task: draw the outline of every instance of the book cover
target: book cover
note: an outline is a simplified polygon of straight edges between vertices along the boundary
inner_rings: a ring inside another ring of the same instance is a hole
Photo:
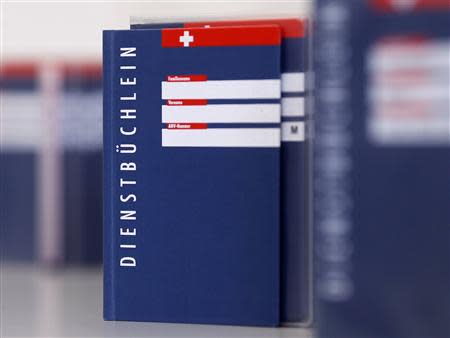
[[[63,210],[64,236],[64,264],[100,264],[102,257],[102,117],[102,96],[101,65],[96,63],[70,63],[61,66],[62,79],[59,109],[61,129],[60,136],[61,149],[62,193],[64,197]]]
[[[231,28],[203,28],[118,31],[105,31],[103,36],[104,64],[104,319],[117,320],[275,326],[279,324],[279,194],[280,128],[280,32],[277,26]]]
[[[42,125],[42,114],[40,98],[39,72],[38,65],[31,63],[7,63],[2,65],[0,73],[1,115],[1,145],[0,160],[1,164],[0,177],[1,186],[0,193],[0,202],[4,211],[1,216],[0,237],[1,259],[5,261],[24,262],[35,262],[38,244],[36,239],[38,226],[36,220],[38,212],[38,172],[41,149],[41,136],[42,128],[36,127]]]
[[[250,26],[265,24],[272,24],[280,27],[281,35],[281,77],[282,81],[281,90],[281,155],[280,174],[281,196],[281,242],[280,315],[282,323],[292,324],[311,325],[313,314],[313,279],[312,262],[313,256],[312,249],[312,224],[309,210],[312,197],[310,192],[309,179],[310,172],[309,147],[305,124],[308,119],[305,102],[307,98],[305,81],[308,71],[307,55],[308,51],[307,28],[307,21],[295,18],[281,18],[277,19],[263,19],[212,21],[197,21],[181,23],[153,23],[147,19],[132,20],[131,29],[142,29],[168,27],[215,27]]]
[[[348,1],[324,0],[318,2],[315,58],[316,70],[315,197],[315,227],[317,231],[318,313],[319,338],[438,338],[449,337],[450,300],[449,211],[450,166],[449,137],[449,87],[450,5],[448,1]]]
[[[100,264],[102,255],[102,151],[102,93],[100,64],[41,62],[34,63],[18,62],[8,62],[1,66],[0,81],[2,108],[2,146],[1,153],[2,169],[0,173],[3,188],[0,192],[1,201],[9,212],[2,218],[2,258],[6,261],[30,261],[57,266],[64,264]]]

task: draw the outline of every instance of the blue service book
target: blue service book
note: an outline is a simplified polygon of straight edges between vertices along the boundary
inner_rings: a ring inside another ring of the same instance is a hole
[[[39,204],[38,200],[39,192],[37,180],[41,150],[40,133],[41,117],[42,113],[41,104],[41,87],[39,83],[39,70],[37,65],[24,63],[4,63],[0,69],[1,117],[2,123],[0,161],[1,165],[0,176],[1,187],[0,192],[0,201],[3,210],[0,228],[0,238],[1,258],[3,262],[34,262],[38,261],[36,253],[38,249],[38,225],[36,219]]]
[[[280,158],[281,216],[280,289],[280,316],[282,324],[290,324],[311,325],[313,316],[312,239],[312,230],[309,211],[311,202],[310,179],[309,140],[306,132],[308,116],[306,109],[307,92],[305,83],[308,71],[307,52],[308,54],[307,21],[296,18],[278,18],[270,19],[229,20],[223,21],[196,21],[180,23],[154,23],[143,21],[131,24],[131,29],[142,29],[172,27],[214,27],[249,26],[273,24],[280,27],[281,35],[281,57],[280,61],[281,77],[281,139]]]
[[[449,85],[450,5],[448,1],[406,1],[376,0],[368,1],[320,0],[318,4],[315,49],[316,92],[315,117],[315,227],[317,231],[318,333],[320,338],[450,338],[450,258],[449,254],[450,194]]]
[[[0,180],[2,184],[0,191],[0,202],[8,212],[2,219],[0,241],[4,261],[25,262],[36,262],[53,265],[70,264],[100,264],[102,255],[102,198],[101,107],[102,103],[101,66],[84,64],[59,64],[56,71],[58,76],[51,77],[52,95],[48,95],[48,83],[44,81],[54,69],[35,63],[14,62],[3,65],[0,74],[0,89],[2,97],[3,119]],[[56,228],[48,227],[40,215],[47,211],[41,201],[48,200],[48,193],[62,195],[62,209],[53,208],[51,214],[54,212],[61,217],[61,222],[57,222]],[[52,123],[57,120],[58,132],[51,137],[59,149],[56,155],[47,145],[48,141],[43,137],[47,122]],[[56,175],[51,175],[50,184],[42,183],[48,172],[47,166],[49,158],[57,164]],[[58,104],[54,105],[43,104],[49,97],[58,99]],[[54,109],[51,120],[47,118],[50,108]]]
[[[102,258],[102,150],[102,84],[101,77],[102,73],[101,64],[81,63],[83,64],[67,64],[62,67],[62,78],[60,92],[59,122],[60,128],[59,138],[61,153],[61,169],[62,181],[61,188],[63,197],[63,222],[64,226],[63,237],[63,253],[62,262],[67,265],[74,264],[101,264]]]
[[[104,319],[113,320],[275,326],[279,324],[279,291],[280,107],[280,32],[277,26],[230,28],[204,28],[116,31],[105,31],[103,36],[104,82]]]

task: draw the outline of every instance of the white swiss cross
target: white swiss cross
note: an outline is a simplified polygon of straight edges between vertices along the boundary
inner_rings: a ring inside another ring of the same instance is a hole
[[[189,31],[184,31],[183,35],[179,37],[179,41],[181,44],[182,42],[184,47],[189,47],[189,44],[194,41],[194,36],[189,35]]]

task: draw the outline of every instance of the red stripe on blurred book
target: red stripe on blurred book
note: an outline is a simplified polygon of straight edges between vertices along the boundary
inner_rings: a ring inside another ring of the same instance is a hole
[[[64,76],[79,76],[92,77],[96,77],[100,78],[102,75],[102,67],[100,63],[83,63],[77,64],[67,63],[62,65],[62,69]]]
[[[450,0],[409,0],[370,0],[371,6],[377,10],[387,12],[394,12],[392,11],[401,12],[406,12],[410,10],[446,10],[450,9]]]
[[[0,65],[0,76],[5,78],[10,77],[26,78],[33,77],[37,76],[39,69],[38,65],[34,63],[8,63]]]

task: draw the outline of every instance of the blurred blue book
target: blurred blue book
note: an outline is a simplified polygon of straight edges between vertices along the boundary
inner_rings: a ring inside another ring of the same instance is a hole
[[[450,213],[450,165],[449,98],[450,2],[446,1],[401,1],[379,0],[368,1],[320,0],[317,5],[316,47],[314,52],[316,77],[315,132],[315,227],[317,231],[317,256],[318,330],[320,338],[442,338],[450,336],[450,301],[449,294],[450,276],[449,235]]]
[[[102,67],[98,64],[66,64],[63,69],[62,94],[60,99],[61,119],[60,133],[62,149],[62,170],[64,205],[64,264],[99,264],[102,260],[102,77]]]
[[[59,63],[18,63],[3,64],[0,79],[2,102],[2,132],[0,200],[4,208],[1,225],[1,256],[4,261],[35,262],[53,265],[76,264],[100,264],[102,255],[102,157],[101,153],[102,141],[102,99],[101,66],[97,63],[90,64],[78,63],[67,64]]]
[[[37,247],[35,240],[37,228],[37,202],[38,198],[37,183],[37,172],[41,140],[42,128],[39,82],[39,71],[37,65],[30,63],[12,63],[2,65],[0,75],[1,114],[0,118],[1,132],[0,175],[0,202],[2,209],[0,224],[0,252],[2,261],[31,261],[35,259]]]

